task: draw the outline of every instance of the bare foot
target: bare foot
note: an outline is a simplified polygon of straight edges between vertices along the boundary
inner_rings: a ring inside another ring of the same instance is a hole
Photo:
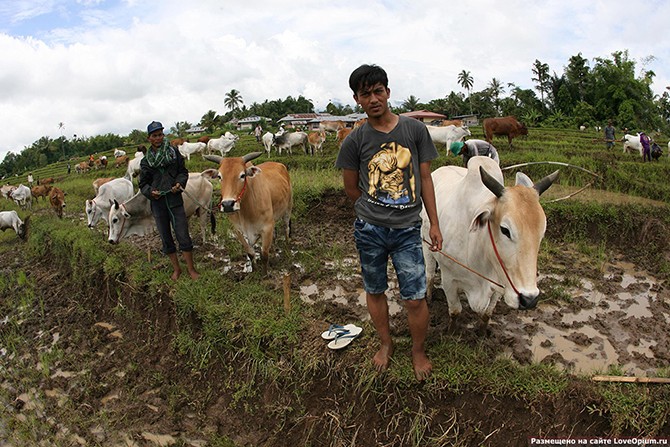
[[[412,352],[412,361],[414,369],[415,376],[418,381],[423,381],[427,379],[430,375],[432,370],[432,364],[426,355],[424,351],[419,352]]]
[[[181,274],[181,270],[180,269],[178,270],[174,270],[173,275],[172,273],[171,278],[174,282],[175,281],[179,278]]]
[[[199,278],[200,276],[200,274],[195,270],[191,270],[193,271],[189,271],[189,273],[192,279],[195,280]]]
[[[390,359],[393,353],[393,345],[382,345],[378,351],[373,358],[373,362],[378,372],[383,372],[387,370],[390,362]]]

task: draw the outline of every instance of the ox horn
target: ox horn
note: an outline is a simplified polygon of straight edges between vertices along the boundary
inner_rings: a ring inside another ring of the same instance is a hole
[[[254,153],[250,153],[243,156],[243,160],[245,164],[246,163],[262,155],[262,152],[252,152]]]
[[[219,164],[220,164],[221,160],[223,160],[223,157],[215,155],[206,155],[202,158],[204,158],[209,161]]]
[[[557,170],[535,183],[533,187],[538,193],[540,195],[549,188],[558,177],[559,175],[559,170]]]
[[[501,184],[494,178],[484,170],[482,166],[479,167],[480,174],[482,181],[487,188],[495,195],[499,198],[503,195],[505,189],[504,185]]]

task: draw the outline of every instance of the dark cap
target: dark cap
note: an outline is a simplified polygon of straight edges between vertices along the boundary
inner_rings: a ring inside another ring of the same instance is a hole
[[[152,121],[148,126],[147,129],[147,133],[150,134],[154,132],[155,131],[160,130],[164,128],[162,124],[161,123],[156,121]]]

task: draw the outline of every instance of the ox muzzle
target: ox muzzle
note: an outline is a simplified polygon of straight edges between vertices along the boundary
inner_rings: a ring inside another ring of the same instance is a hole
[[[534,296],[528,295],[520,294],[518,295],[519,303],[519,310],[529,310],[535,308],[539,300],[539,294]]]
[[[239,201],[238,201],[234,199],[229,199],[225,200],[222,200],[219,205],[220,211],[224,213],[232,213],[238,211],[239,211],[240,208]]]

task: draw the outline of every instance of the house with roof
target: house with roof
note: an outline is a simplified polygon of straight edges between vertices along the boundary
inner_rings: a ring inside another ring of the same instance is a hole
[[[416,119],[425,123],[429,123],[435,120],[443,120],[447,118],[447,116],[437,113],[425,110],[420,110],[418,111],[413,111],[401,113],[400,115]]]
[[[250,130],[255,128],[261,121],[265,121],[267,123],[271,123],[273,119],[265,117],[260,117],[255,115],[240,119],[235,123],[237,130]]]
[[[468,127],[473,126],[478,126],[479,124],[478,118],[476,114],[467,114],[465,115],[461,115],[452,117],[451,119],[460,119],[463,121],[463,125]]]
[[[206,130],[206,128],[205,127],[197,126],[193,126],[185,131],[187,134],[192,135],[193,135],[205,132]]]

